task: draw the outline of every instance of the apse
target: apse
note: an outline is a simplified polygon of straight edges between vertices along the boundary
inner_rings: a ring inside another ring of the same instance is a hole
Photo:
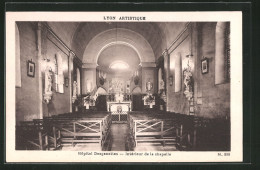
[[[125,70],[129,69],[129,65],[127,63],[120,60],[116,60],[118,61],[114,61],[109,67],[110,69],[119,70]]]
[[[98,58],[97,65],[98,63],[98,66],[110,72],[117,72],[119,69],[120,71],[121,72],[131,72],[131,71],[136,69],[140,63],[140,60],[138,55],[136,51],[132,48],[126,45],[120,44],[117,44],[110,46],[103,50]]]

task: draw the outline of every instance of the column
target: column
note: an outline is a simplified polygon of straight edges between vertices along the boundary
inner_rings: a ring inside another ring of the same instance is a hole
[[[165,78],[165,85],[166,101],[166,111],[169,111],[168,104],[169,94],[167,90],[169,85],[169,66],[170,68],[169,57],[168,50],[166,49],[163,54],[164,58],[164,62]]]
[[[70,106],[70,112],[72,112],[72,89],[73,91],[72,87],[73,88],[72,86],[73,82],[72,78],[73,64],[73,60],[75,56],[74,54],[70,52],[69,54],[68,61],[68,70],[69,86],[69,94],[70,100],[69,98]]]
[[[37,25],[37,55],[38,61],[37,59],[38,65],[38,79],[39,85],[38,83],[39,93],[39,106],[38,104],[39,112],[39,118],[42,119],[43,117],[43,94],[42,81],[42,77],[41,64],[43,60],[42,58],[41,51],[41,32],[42,26],[40,22],[38,22]]]

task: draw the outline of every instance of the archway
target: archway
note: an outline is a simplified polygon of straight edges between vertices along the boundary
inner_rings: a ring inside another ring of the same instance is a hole
[[[120,28],[117,29],[111,29],[103,32],[94,37],[89,43],[86,47],[83,56],[82,62],[85,63],[97,63],[98,58],[103,50],[114,44],[123,44],[128,46],[134,49],[137,53],[139,57],[141,62],[155,62],[155,56],[152,48],[148,42],[147,43],[146,39],[139,34],[130,30]]]

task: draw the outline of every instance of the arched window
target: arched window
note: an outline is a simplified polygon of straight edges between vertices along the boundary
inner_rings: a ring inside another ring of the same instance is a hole
[[[182,59],[180,54],[179,54],[175,56],[175,92],[177,92],[181,91],[182,85]]]
[[[63,67],[63,62],[62,57],[58,52],[56,55],[56,65],[55,72],[56,76],[55,74],[56,78],[56,91],[60,93],[64,93],[64,82]]]
[[[21,87],[21,72],[20,57],[20,37],[18,27],[16,23],[15,26],[15,72],[16,70],[15,75],[16,80],[15,82],[16,87]]]
[[[216,26],[215,53],[215,84],[220,84],[224,83],[229,82],[230,76],[230,32],[230,26],[228,22],[218,22]]]
[[[128,69],[129,67],[129,66],[126,62],[122,61],[115,61],[112,63],[111,64],[109,67],[109,68],[114,69],[123,70],[124,69]]]

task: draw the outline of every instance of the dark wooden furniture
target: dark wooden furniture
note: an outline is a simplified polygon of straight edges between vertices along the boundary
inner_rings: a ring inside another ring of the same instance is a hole
[[[16,149],[19,150],[49,150],[48,135],[45,129],[40,125],[35,125],[33,121],[22,121],[19,126],[16,126]]]
[[[54,116],[49,118],[45,118],[45,120],[51,124],[55,125],[60,131],[61,133],[61,141],[62,145],[67,143],[71,143],[73,146],[78,143],[99,143],[102,148],[107,141],[107,140],[110,133],[111,117],[111,113],[103,112],[95,112],[91,113],[71,113]]]

